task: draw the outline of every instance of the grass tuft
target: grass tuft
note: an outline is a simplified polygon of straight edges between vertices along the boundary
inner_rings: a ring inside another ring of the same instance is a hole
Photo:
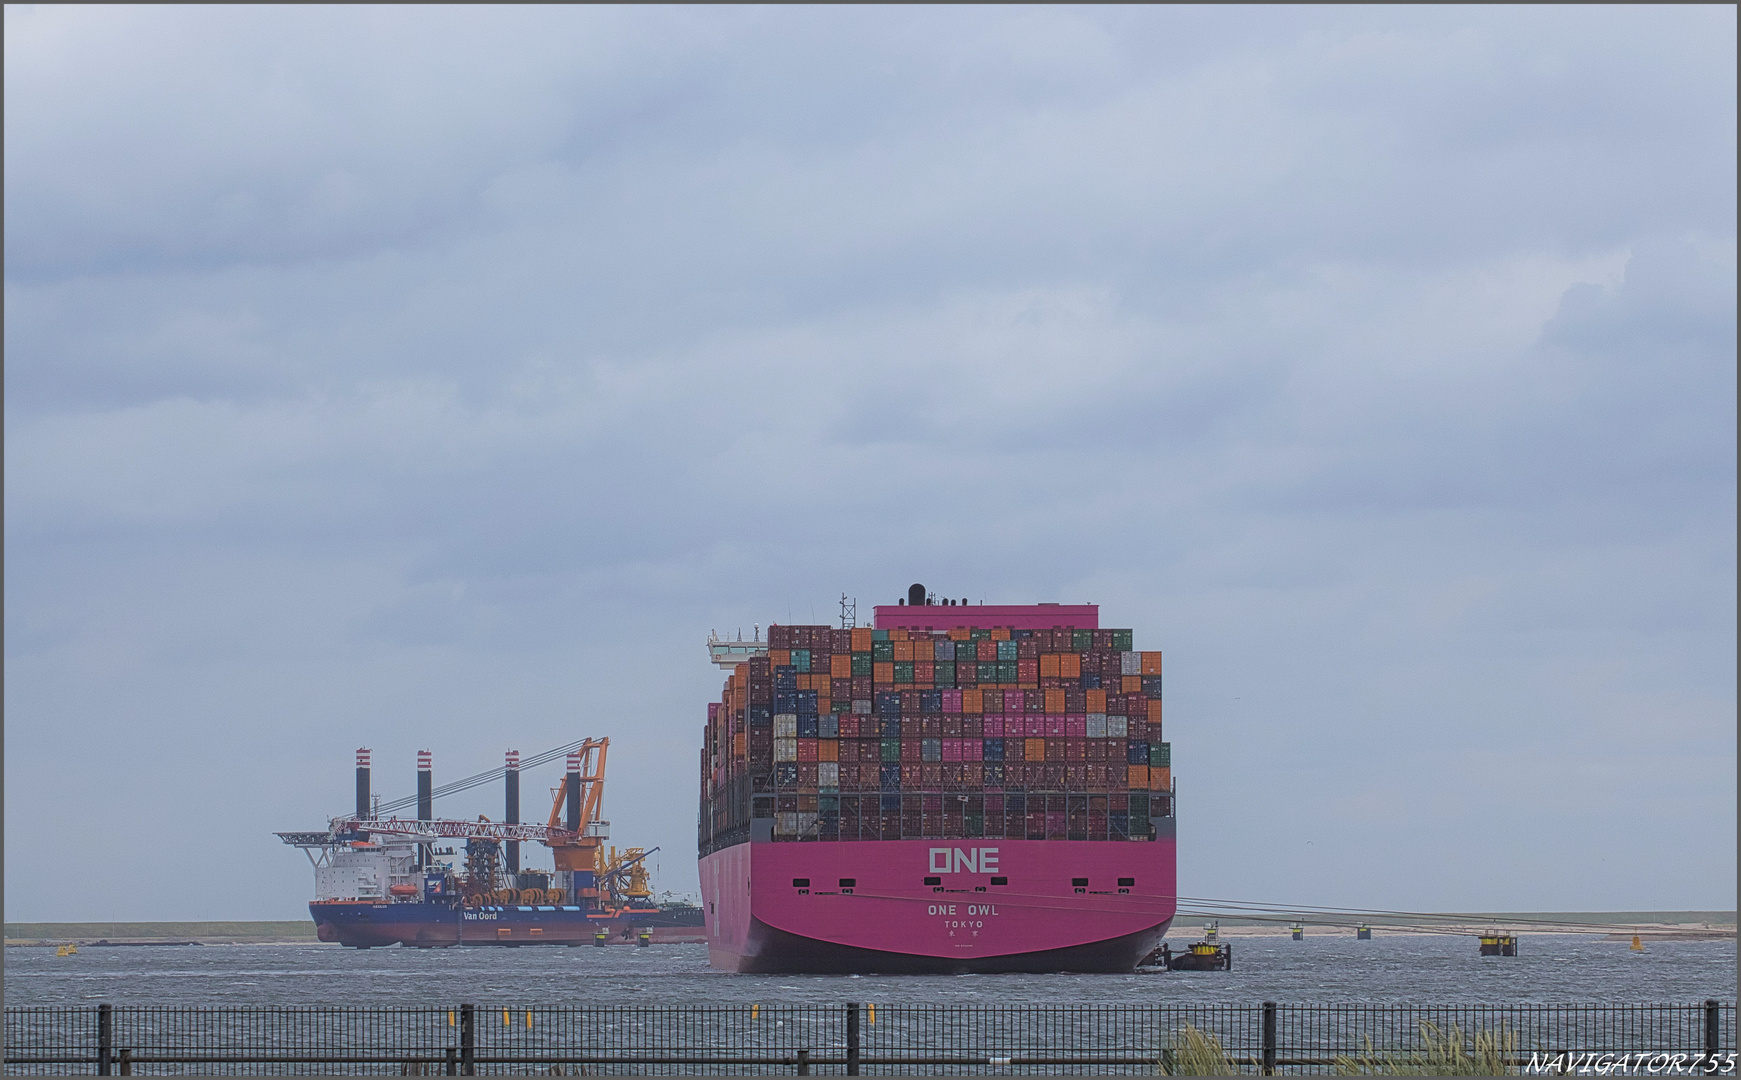
[[[1515,1051],[1516,1038],[1508,1033],[1491,1031],[1476,1032],[1472,1051],[1468,1049],[1466,1037],[1460,1028],[1454,1025],[1444,1032],[1431,1023],[1421,1022],[1422,1048],[1410,1051],[1374,1051],[1369,1040],[1366,1052],[1356,1057],[1339,1057],[1335,1059],[1337,1074],[1347,1076],[1500,1076],[1517,1074],[1507,1061]]]
[[[1239,1075],[1242,1071],[1226,1054],[1218,1038],[1187,1023],[1175,1036],[1173,1045],[1163,1051],[1158,1065],[1160,1074],[1168,1076],[1224,1076]]]

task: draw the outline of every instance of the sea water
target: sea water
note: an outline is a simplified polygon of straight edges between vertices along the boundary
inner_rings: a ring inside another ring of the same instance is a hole
[[[1480,957],[1474,937],[1378,933],[1368,942],[1349,936],[1232,936],[1233,971],[1095,975],[843,976],[739,975],[711,969],[703,945],[415,949],[398,947],[357,950],[329,944],[90,947],[60,958],[52,948],[7,948],[3,991],[7,1005],[381,1005],[450,1007],[462,1002],[529,1007],[607,1005],[667,1006],[866,1003],[963,1005],[1228,1003],[1508,1004],[1513,1003],[1683,1003],[1737,1000],[1737,953],[1735,939],[1649,943],[1642,953],[1596,935],[1521,935],[1516,957]]]

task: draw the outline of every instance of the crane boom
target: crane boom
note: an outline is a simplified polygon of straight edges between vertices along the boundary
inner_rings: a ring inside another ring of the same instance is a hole
[[[496,822],[441,819],[363,819],[345,817],[332,819],[327,833],[277,833],[286,843],[296,846],[322,846],[342,842],[341,835],[382,834],[424,840],[447,839],[479,839],[540,841],[548,844],[573,842],[575,835],[560,827],[531,824],[511,824]]]

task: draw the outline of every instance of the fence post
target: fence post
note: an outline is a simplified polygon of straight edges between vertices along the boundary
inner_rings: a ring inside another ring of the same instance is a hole
[[[105,1076],[112,1075],[113,1025],[112,1005],[102,1003],[98,1008],[98,1075]]]
[[[129,1076],[133,1075],[132,1049],[128,1048],[121,1050],[119,1057],[119,1074],[123,1076]]]
[[[797,1054],[797,1075],[804,1076],[810,1075],[809,1052],[806,1048],[806,1050],[799,1050]]]
[[[1720,1051],[1720,1005],[1716,999],[1707,999],[1704,1004],[1704,1049],[1707,1062],[1714,1061]]]
[[[451,1046],[446,1049],[445,1074],[451,1076],[458,1075],[458,1065],[457,1050]]]
[[[461,1046],[460,1051],[460,1063],[461,1075],[470,1076],[476,1075],[475,1060],[475,1039],[474,1006],[470,1004],[461,1004],[460,1029]]]
[[[1263,1075],[1275,1075],[1277,1056],[1277,1004],[1273,1001],[1265,1001],[1262,1006],[1262,1062],[1261,1071]]]
[[[860,1018],[859,1003],[850,1001],[846,1006],[846,1076],[860,1076]]]

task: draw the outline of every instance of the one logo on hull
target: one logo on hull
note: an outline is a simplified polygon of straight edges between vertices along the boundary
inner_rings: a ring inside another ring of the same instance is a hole
[[[997,873],[999,860],[997,847],[965,849],[953,848],[930,848],[928,872],[933,874],[974,873]]]

